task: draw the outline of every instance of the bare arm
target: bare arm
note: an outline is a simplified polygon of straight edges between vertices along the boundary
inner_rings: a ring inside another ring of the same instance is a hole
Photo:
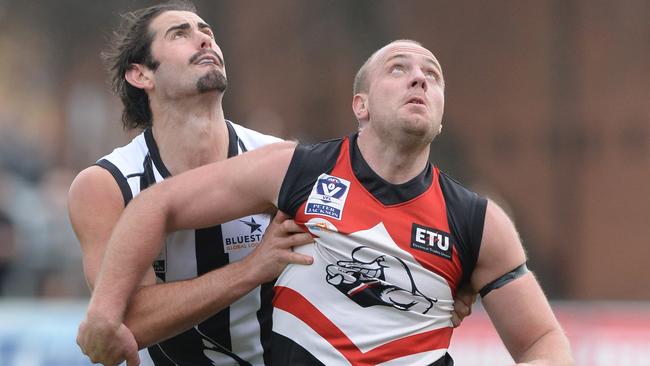
[[[155,276],[150,265],[130,304],[126,324],[141,348],[169,337],[186,329],[215,312],[226,306],[231,297],[238,295],[233,291],[222,293],[207,291],[210,280],[221,277],[233,277],[230,272],[235,272],[235,268],[223,268],[217,273],[206,274],[205,278],[166,284],[156,284]],[[94,286],[111,232],[124,208],[122,196],[114,179],[105,169],[93,166],[80,173],[71,186],[69,201],[69,213],[73,227],[81,245],[85,277],[91,290]],[[184,298],[194,299],[189,303],[184,305]]]
[[[71,185],[68,201],[69,214],[72,226],[81,246],[84,272],[89,288],[93,289],[111,232],[124,209],[124,202],[119,187],[109,172],[99,166],[92,166],[79,173]],[[142,282],[143,286],[155,283],[154,271],[150,271]]]
[[[76,177],[71,186],[68,201],[68,209],[72,226],[81,246],[84,272],[89,288],[93,289],[105,251],[107,242],[113,228],[124,208],[124,201],[118,185],[108,171],[97,166],[93,166],[84,170]],[[118,363],[124,359],[128,360],[129,366],[138,362],[138,349],[136,341],[129,329],[122,324],[118,324],[110,330],[111,344],[99,343],[93,344],[94,350],[100,349],[101,354],[81,347],[84,340],[78,336],[77,343],[93,362],[102,362],[106,364]],[[144,285],[155,283],[153,271],[149,271],[140,282]],[[105,357],[110,354],[109,358]]]
[[[90,317],[97,314],[105,336],[95,342],[86,320],[80,327],[78,342],[82,349],[94,362],[117,363],[125,358],[133,357],[137,349],[133,344],[133,337],[137,341],[138,347],[142,348],[161,341],[181,332],[200,322],[229,305],[258,285],[246,276],[250,269],[259,266],[273,267],[278,252],[283,253],[291,246],[311,242],[311,237],[301,231],[295,223],[280,212],[266,231],[257,255],[251,255],[242,262],[234,263],[190,280],[163,284],[155,284],[155,276],[151,267],[151,261],[147,262],[145,276],[129,303],[124,322],[128,328],[104,316],[101,312],[89,313]],[[70,190],[69,207],[71,220],[82,248],[85,274],[90,287],[94,287],[110,233],[123,210],[124,203],[117,184],[107,171],[99,167],[92,167],[79,174]],[[95,333],[95,338],[99,338],[100,333]],[[113,342],[106,341],[113,338]]]
[[[258,250],[241,261],[235,262],[193,279],[149,286],[138,289],[129,303],[124,322],[133,333],[140,348],[152,345],[190,328],[225,308],[257,286],[257,282],[248,280],[246,274],[253,268],[260,266],[274,266],[278,251],[282,253],[290,246],[305,244],[314,241],[310,235],[303,232],[299,226],[279,211],[267,229]]]
[[[507,348],[518,365],[545,365],[549,366],[574,365],[568,341],[555,317],[541,288],[532,273],[528,273],[487,294],[482,300],[484,306]],[[490,282],[515,268],[525,262],[526,257],[518,235],[512,223],[505,213],[494,203],[490,201],[487,207],[483,237],[477,265],[472,278],[473,288],[477,291]]]
[[[281,143],[268,146],[219,163],[208,165],[185,173],[167,180],[148,189],[133,200],[124,212],[109,241],[104,262],[88,309],[88,319],[99,318],[114,324],[122,321],[128,299],[142,276],[160,250],[162,241],[167,233],[176,230],[210,226],[252,213],[267,211],[275,205],[281,183],[293,153],[295,145],[291,143]],[[284,266],[277,265],[273,266],[256,267],[254,271],[247,270],[240,279],[242,287],[252,288],[275,277]],[[296,253],[284,252],[288,256],[284,261],[306,263],[306,258]]]

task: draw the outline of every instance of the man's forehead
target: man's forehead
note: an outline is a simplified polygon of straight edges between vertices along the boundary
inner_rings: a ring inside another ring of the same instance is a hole
[[[386,46],[379,51],[376,58],[382,63],[383,63],[395,57],[421,56],[429,60],[440,68],[439,63],[431,51],[415,43],[409,42],[395,42]]]
[[[161,31],[164,32],[168,27],[184,23],[194,24],[201,23],[205,23],[198,15],[192,12],[188,11],[178,11],[174,10],[172,11],[166,11],[154,18],[150,26],[151,30],[157,33]]]

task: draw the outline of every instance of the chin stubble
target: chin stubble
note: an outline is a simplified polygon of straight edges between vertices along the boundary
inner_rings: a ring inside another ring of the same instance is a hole
[[[196,85],[198,93],[204,93],[212,91],[217,91],[224,92],[227,87],[227,79],[222,73],[217,70],[213,70],[198,79]]]

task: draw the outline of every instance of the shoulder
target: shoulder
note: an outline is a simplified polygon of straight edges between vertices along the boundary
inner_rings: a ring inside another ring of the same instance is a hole
[[[118,184],[110,172],[98,166],[92,166],[82,171],[76,176],[71,185],[68,196],[68,206],[71,214],[81,211],[86,213],[86,208],[98,208],[110,206],[116,208],[123,208],[125,204],[122,193]]]
[[[473,284],[476,289],[480,289],[486,284],[519,266],[526,261],[526,256],[518,233],[512,221],[501,207],[492,200],[488,200],[485,215],[485,220],[482,241],[476,270],[472,280]]]
[[[477,245],[480,245],[488,202],[486,198],[471,190],[451,177],[441,170],[437,169],[439,173],[438,176],[438,181],[453,225],[458,225],[458,230],[462,228],[462,234]]]
[[[296,146],[282,183],[278,197],[278,207],[283,211],[293,216],[300,205],[308,195],[314,182],[321,174],[331,172],[335,165],[338,159],[344,139],[336,139],[314,144],[300,144]]]
[[[143,132],[134,138],[126,145],[116,148],[110,153],[104,156],[97,161],[96,164],[113,173],[120,172],[122,176],[126,176],[139,173],[143,171],[143,162],[149,153],[149,151]]]
[[[294,154],[291,160],[287,177],[293,180],[300,178],[309,180],[318,176],[323,173],[329,173],[335,166],[340,154],[342,145],[344,138],[339,138],[313,144],[300,144],[296,145]]]
[[[339,151],[342,144],[345,139],[344,137],[340,138],[337,138],[319,142],[317,143],[308,144],[304,143],[298,144],[297,149],[307,152],[315,153],[319,153],[331,151]]]
[[[459,254],[463,267],[463,275],[462,282],[469,281],[472,273],[475,269],[481,248],[484,229],[487,199],[466,187],[445,173],[437,169],[438,173],[438,181],[445,203],[449,225],[458,246]]]
[[[235,131],[239,140],[243,145],[243,150],[252,150],[266,145],[283,141],[283,140],[277,137],[270,135],[264,134],[242,126],[230,121],[228,121],[231,125]]]
[[[339,155],[344,138],[338,138],[313,144],[298,144],[295,149],[296,151],[292,163],[292,168],[313,170],[315,171],[328,170],[328,168],[332,168]]]
[[[133,192],[127,181],[128,176],[141,173],[143,169],[143,162],[149,151],[145,140],[144,133],[140,133],[126,145],[116,148],[110,153],[102,157],[93,165],[83,170],[76,176],[71,185],[68,196],[71,213],[74,205],[89,201],[106,201],[108,205],[112,203],[119,204],[123,209],[133,196]]]
[[[438,179],[445,198],[449,198],[457,200],[466,204],[475,203],[473,202],[482,201],[486,204],[486,199],[470,189],[450,176],[442,170],[438,169],[439,175]]]

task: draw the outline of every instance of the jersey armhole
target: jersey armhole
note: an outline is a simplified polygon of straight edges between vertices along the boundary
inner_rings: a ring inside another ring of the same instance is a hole
[[[119,187],[123,197],[125,207],[130,201],[133,197],[133,195],[127,180],[118,168],[112,163],[106,159],[101,159],[95,163],[95,165],[105,169],[112,175]]]
[[[278,198],[278,208],[290,216],[294,218],[298,209],[311,192],[313,184],[320,175],[324,173],[330,173],[334,167],[338,158],[343,139],[337,139],[311,145],[306,145],[300,144],[296,147],[287,171],[281,186]]]
[[[469,282],[477,262],[482,239],[487,203],[487,199],[466,188],[440,170],[439,180],[447,208],[447,215],[452,237],[458,251],[459,258],[462,266],[462,277],[459,286]]]

